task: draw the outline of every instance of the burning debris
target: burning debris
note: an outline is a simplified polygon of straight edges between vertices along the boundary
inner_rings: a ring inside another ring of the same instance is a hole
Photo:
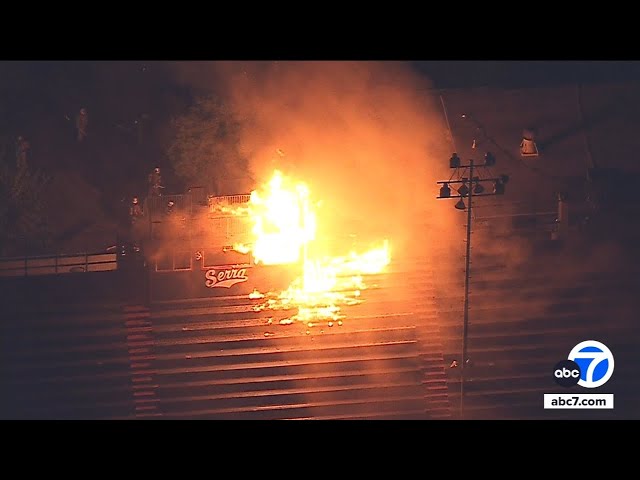
[[[261,293],[256,289],[255,289],[249,294],[249,298],[252,299],[259,299],[264,298],[265,295]]]

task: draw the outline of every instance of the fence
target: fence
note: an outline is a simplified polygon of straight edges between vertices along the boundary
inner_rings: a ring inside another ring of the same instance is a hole
[[[4,259],[0,260],[0,277],[17,276],[32,276],[74,273],[93,272],[97,272],[117,270],[118,266],[116,253],[104,253],[88,254],[83,254],[46,256],[12,258]]]

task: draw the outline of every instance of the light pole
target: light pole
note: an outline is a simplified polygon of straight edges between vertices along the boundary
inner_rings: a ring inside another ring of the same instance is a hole
[[[465,279],[464,290],[463,325],[462,338],[460,392],[460,419],[464,419],[465,370],[468,362],[467,354],[469,314],[469,298],[472,215],[473,198],[480,196],[492,196],[504,194],[505,185],[508,181],[509,177],[505,175],[493,178],[483,178],[479,175],[474,175],[477,169],[488,167],[495,165],[495,157],[488,151],[485,155],[483,165],[476,166],[471,158],[468,165],[462,165],[457,154],[453,153],[450,159],[450,168],[455,169],[451,177],[458,174],[458,180],[439,181],[436,183],[442,185],[438,199],[448,199],[455,198],[459,199],[454,208],[467,211],[466,230]],[[484,193],[483,182],[493,182],[493,193]],[[458,195],[451,195],[450,184],[462,184],[458,191]],[[469,170],[468,177],[462,177],[459,169]],[[466,207],[464,201],[465,196],[468,200]]]

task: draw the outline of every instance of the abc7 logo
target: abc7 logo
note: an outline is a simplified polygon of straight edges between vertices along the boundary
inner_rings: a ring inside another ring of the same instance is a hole
[[[578,364],[571,360],[564,360],[555,365],[554,371],[554,376],[557,383],[564,387],[571,387],[577,384],[580,379],[580,368]]]
[[[603,385],[611,378],[614,368],[614,360],[613,355],[609,349],[603,343],[592,340],[588,340],[580,343],[572,349],[567,359],[560,362],[555,366],[553,374],[555,379],[558,384],[564,387],[571,387],[577,384],[586,388],[596,388]]]

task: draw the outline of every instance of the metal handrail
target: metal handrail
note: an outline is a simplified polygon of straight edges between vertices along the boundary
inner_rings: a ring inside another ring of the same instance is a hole
[[[117,253],[102,252],[92,253],[83,252],[84,253],[12,257],[0,258],[0,276],[23,276],[87,272],[91,271],[90,266],[100,265],[113,266],[109,270],[113,270],[117,269]],[[65,261],[65,259],[75,259],[76,261]],[[102,268],[93,271],[104,271]]]

